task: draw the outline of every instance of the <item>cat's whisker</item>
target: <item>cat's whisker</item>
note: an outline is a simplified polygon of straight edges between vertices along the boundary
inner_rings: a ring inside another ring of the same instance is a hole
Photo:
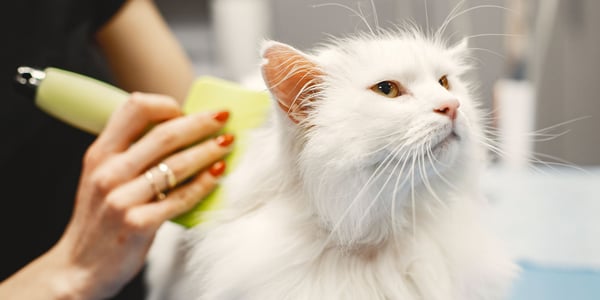
[[[484,120],[491,121],[495,121],[496,119],[496,117],[495,117],[500,109],[500,107],[498,106],[494,106],[493,109],[485,111],[486,112],[480,112],[481,115],[480,115],[479,119]]]
[[[448,14],[447,16],[442,23],[442,24],[438,29],[434,35],[436,37],[439,39],[443,34],[444,33],[446,28],[450,22],[450,19],[454,17],[453,16],[458,10],[464,4],[465,0],[462,0],[458,2]]]
[[[405,147],[405,145],[400,145],[400,146],[392,151],[380,162],[375,170],[369,178],[365,184],[365,185],[370,184],[372,180],[377,179],[380,174],[387,169],[398,153],[400,153]],[[407,158],[407,154],[403,154],[400,158],[399,160],[403,160]],[[357,196],[360,195],[363,190],[361,189],[357,195]],[[381,170],[382,165],[385,164],[385,166]]]
[[[492,150],[496,150],[503,153],[503,151],[498,144],[498,142],[489,138],[488,136],[476,134],[475,133],[473,134],[477,141],[488,147]]]
[[[365,211],[363,215],[359,220],[359,227],[363,227],[360,225],[372,207],[379,198],[392,177],[397,176],[397,177],[401,177],[404,167],[406,163],[406,159],[401,159],[397,160],[395,165],[388,176],[388,177],[384,182],[381,187],[372,200],[372,201]],[[398,174],[396,171],[398,167],[402,162],[403,164]]]
[[[366,182],[353,199],[348,206],[337,222],[332,228],[329,236],[327,239],[329,242],[333,236],[337,231],[339,227],[344,220],[350,212],[352,208],[356,205],[357,201],[362,194],[367,190],[375,179],[379,178],[384,171],[388,168],[396,154],[401,152],[404,149],[405,145],[401,145],[388,154],[384,159],[377,167],[376,169],[371,175]],[[385,165],[382,170],[381,168],[385,162]]]
[[[549,165],[553,165],[557,166],[570,168],[575,170],[580,171],[588,175],[594,175],[585,169],[580,167],[573,163],[564,159],[554,156],[537,152],[532,152],[533,158],[538,162],[543,164],[547,166]],[[554,160],[557,162],[542,161],[536,157],[541,157]]]
[[[384,190],[391,179],[395,175],[395,171],[397,168],[402,162],[401,160],[397,160],[393,168],[387,178],[381,186],[379,190],[373,198],[370,203],[365,210],[362,216],[359,218],[357,227],[359,228],[363,228],[362,221],[363,223],[364,219],[369,213],[372,208],[379,199],[379,198]]]
[[[547,174],[547,172],[537,167],[535,164],[539,164],[544,166],[552,170],[557,170],[553,166],[570,167],[577,169],[577,167],[569,163],[546,162],[534,157],[528,156],[530,157],[523,157],[529,162],[528,167],[535,171],[543,174]],[[486,137],[482,136],[475,136],[478,137],[477,141],[487,148],[490,151],[502,158],[506,158],[507,156],[504,150],[494,144],[498,142],[490,140]],[[543,156],[543,154],[534,153],[534,155]],[[579,169],[583,172],[585,170]]]
[[[432,169],[440,179],[441,180],[452,189],[456,191],[460,190],[453,184],[444,176],[441,174],[435,166],[434,160],[438,161],[439,164],[439,161],[434,156],[431,150],[431,148],[427,149],[428,154],[427,157],[432,168]]]
[[[377,31],[379,34],[381,27],[380,29],[379,19],[376,7],[375,2],[374,0],[370,0],[371,8],[372,11],[374,24]]]
[[[394,26],[395,32],[393,31],[388,32],[388,34],[392,35],[396,32],[401,32],[405,31],[409,28],[413,33],[418,33],[422,32],[422,29],[416,21],[417,20],[411,19],[407,19],[402,22],[400,26],[400,24],[394,24]]]
[[[480,9],[491,8],[504,10],[515,14],[514,10],[498,5],[478,5],[468,8],[467,8],[462,11],[457,13],[449,19],[440,27],[439,33],[440,37],[444,32],[446,28],[454,19],[472,11]]]
[[[357,8],[358,12],[365,18],[366,21],[366,15],[363,11],[361,6],[361,2],[357,2]],[[371,26],[369,29],[369,30],[371,33],[371,34],[375,35],[377,31],[377,27],[375,27],[375,31]]]
[[[416,239],[417,234],[416,233],[416,226],[417,222],[416,217],[416,209],[415,190],[414,169],[415,163],[415,159],[413,154],[413,156],[411,168],[411,186],[410,190],[411,198],[411,210],[412,214],[411,218],[412,222],[412,235],[413,239]]]
[[[446,177],[442,175],[436,167],[435,165],[438,164],[444,164],[438,160],[437,159],[434,155],[432,151],[431,143],[430,141],[428,147],[426,147],[427,154],[427,158],[428,158],[432,169],[440,179],[441,180],[453,190],[455,191],[459,191],[459,188],[455,185],[450,182]]]
[[[372,27],[369,23],[365,16],[358,11],[350,7],[350,6],[339,3],[331,2],[332,3],[328,3],[316,4],[312,6],[314,8],[318,8],[331,6],[340,7],[347,10],[352,13],[356,16],[361,19],[364,24],[373,35],[375,35],[375,32]],[[359,9],[360,11],[360,6]]]
[[[472,133],[473,136],[475,141],[483,146],[488,150],[492,152],[501,157],[505,157],[505,154],[503,150],[498,146],[498,142],[484,135],[480,135],[475,133]]]
[[[406,161],[409,156],[408,152],[403,153],[398,159],[397,155],[403,151],[407,144],[402,144],[392,151],[380,162],[375,170],[365,185],[370,184],[372,180],[377,179],[391,164],[394,161],[395,157],[397,161]],[[385,166],[381,170],[381,166],[385,163]],[[357,196],[361,194],[359,193]]]
[[[428,2],[427,0],[423,0],[424,2],[425,17],[426,25],[426,31],[428,35],[430,32],[430,24],[429,17],[428,6]]]
[[[405,141],[404,137],[403,139],[397,140],[390,140],[389,142],[382,146],[374,150],[365,153],[360,156],[364,157],[369,157],[373,155],[377,154],[389,148],[391,145],[399,143]],[[392,133],[381,136],[370,137],[369,141],[370,140],[377,141],[383,138],[389,137],[391,136],[398,135],[399,132],[392,132]]]
[[[571,130],[566,130],[555,134],[543,133],[537,133],[531,132],[529,133],[525,132],[520,134],[516,136],[528,138],[532,142],[545,142],[549,141],[554,140],[567,134],[571,132]],[[496,139],[502,139],[504,135],[491,128],[484,128],[484,133],[487,135],[492,137]],[[499,144],[501,142],[495,141]]]
[[[398,174],[394,187],[392,199],[391,204],[391,217],[392,231],[396,237],[398,229],[397,227],[401,224],[396,224],[396,217],[397,213],[396,208],[396,204],[398,200],[397,198],[399,194],[399,189],[405,185],[409,181],[409,176],[403,176],[405,167],[409,161],[405,158],[403,164]],[[404,178],[401,183],[399,181]]]
[[[478,34],[467,36],[464,38],[470,39],[474,38],[487,37],[499,37],[497,36],[506,37],[523,37],[526,35],[520,34],[516,34],[498,33],[484,33],[482,34]]]
[[[406,152],[398,159],[392,171],[390,171],[390,174],[366,210],[365,214],[360,218],[359,223],[361,223],[377,200],[380,196],[385,187],[388,183],[392,176],[396,175],[399,179],[403,173],[409,157],[415,156],[409,152]],[[389,166],[393,160],[396,155],[402,151],[405,146],[406,145],[402,145],[399,149],[393,151],[379,164],[379,168],[389,157],[390,159],[376,177],[379,177]],[[363,189],[368,186],[371,180],[376,174],[379,169],[378,167],[373,173],[359,194],[362,193]],[[402,166],[399,172],[396,173],[396,170],[401,161],[403,162]],[[394,191],[394,198],[393,202],[395,202],[395,198],[397,194],[397,186],[395,186]],[[392,215],[392,219],[394,219],[395,203],[393,203]],[[347,216],[347,212],[342,216],[342,220]],[[353,203],[358,197],[351,202]],[[405,184],[405,180],[401,185]],[[391,224],[395,224],[394,220]]]
[[[419,167],[421,178],[425,187],[434,198],[442,207],[446,207],[447,206],[441,199],[432,187],[428,177],[425,165],[425,144],[422,144],[420,148],[421,155],[418,156]]]
[[[526,137],[530,137],[551,138],[556,138],[564,135],[572,131],[570,129],[557,133],[536,133],[535,131],[529,132],[524,132],[520,134],[519,135],[519,136]],[[484,126],[483,129],[485,134],[492,136],[493,137],[500,138],[504,135],[502,133],[498,131],[498,128],[491,126]]]
[[[447,204],[441,200],[441,199],[437,194],[431,185],[428,174],[427,175],[425,164],[425,156],[424,158],[425,152],[424,155],[420,157],[418,163],[420,166],[419,168],[421,176],[421,180],[423,181],[423,185],[439,204],[442,208],[448,208]],[[429,205],[428,203],[424,203],[422,207],[426,208],[428,212],[432,217],[436,218],[436,213],[434,212],[433,205]]]
[[[498,57],[499,58],[503,60],[506,60],[506,56],[503,55],[499,53],[489,49],[484,48],[470,47],[469,46],[468,50],[472,50],[485,52],[493,55]],[[481,60],[478,61],[481,62]]]
[[[563,167],[570,167],[570,166],[566,164],[549,162],[543,161],[535,157],[528,157],[527,160],[528,164],[527,167],[532,170],[540,174],[544,175],[548,175],[550,173],[544,169],[548,169],[552,171],[558,171],[556,167],[558,166]]]
[[[556,124],[540,129],[534,131],[534,133],[544,133],[550,130],[566,125],[583,120],[593,117],[591,116],[583,116],[581,117],[574,118],[570,120],[569,120]]]
[[[544,142],[556,139],[570,132],[570,130],[565,130],[558,133],[547,133],[550,131],[569,124],[590,118],[590,116],[582,116],[530,132],[521,134],[522,137],[531,137],[531,142]],[[530,164],[530,167],[538,171],[542,171],[533,164],[538,164],[543,165],[551,169],[556,169],[552,166],[557,166],[571,168],[584,172],[588,172],[586,170],[581,168],[570,162],[554,156],[536,152],[531,152],[531,156],[525,157]],[[479,139],[483,141],[484,146],[500,157],[506,157],[506,154],[501,147],[500,142],[487,137],[487,136],[491,136],[501,140],[502,136],[495,127],[483,125],[485,137],[476,135]],[[541,160],[538,157],[549,158],[558,162],[550,162]]]
[[[431,157],[435,163],[436,164],[441,165],[443,167],[451,167],[448,164],[439,160],[432,154],[431,153]]]

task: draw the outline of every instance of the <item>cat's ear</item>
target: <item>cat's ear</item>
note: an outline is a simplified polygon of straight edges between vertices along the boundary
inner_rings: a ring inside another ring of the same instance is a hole
[[[305,119],[319,89],[323,74],[315,63],[306,54],[287,45],[271,41],[264,43],[262,50],[263,63],[261,67],[264,80],[271,93],[277,100],[280,107],[289,117],[293,122],[298,123]]]
[[[450,55],[456,58],[463,58],[469,55],[469,42],[467,37],[463,38],[458,42],[453,45],[449,48]]]
[[[472,61],[470,51],[471,53],[468,43],[468,38],[464,38],[448,48],[449,57],[455,62],[455,66],[454,73],[460,75],[465,73],[472,69]]]

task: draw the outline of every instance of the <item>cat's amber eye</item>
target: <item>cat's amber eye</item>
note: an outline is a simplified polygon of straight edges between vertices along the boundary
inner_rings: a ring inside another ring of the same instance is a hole
[[[448,80],[447,75],[442,76],[439,80],[438,79],[439,84],[445,88],[446,89],[450,89],[449,81]]]
[[[371,90],[377,93],[386,97],[393,98],[397,97],[401,95],[401,91],[399,85],[396,83],[392,81],[383,81],[376,84],[371,87]]]

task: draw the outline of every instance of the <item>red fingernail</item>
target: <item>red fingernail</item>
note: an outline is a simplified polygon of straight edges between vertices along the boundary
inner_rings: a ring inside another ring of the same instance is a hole
[[[215,163],[210,167],[209,172],[213,177],[217,177],[221,176],[224,172],[226,167],[226,165],[224,161],[219,161]]]
[[[224,134],[222,135],[217,137],[215,140],[218,145],[222,147],[226,147],[232,144],[234,140],[234,136],[230,134]]]
[[[228,120],[229,116],[229,112],[227,111],[223,111],[219,112],[214,115],[213,114],[213,119],[214,119],[222,123],[223,123]]]

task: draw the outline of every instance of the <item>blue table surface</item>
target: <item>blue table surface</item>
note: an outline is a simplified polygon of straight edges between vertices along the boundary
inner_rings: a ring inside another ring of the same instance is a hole
[[[510,300],[600,300],[600,270],[550,267],[543,266],[527,262],[521,262],[522,272],[518,280],[516,281],[511,294]]]

